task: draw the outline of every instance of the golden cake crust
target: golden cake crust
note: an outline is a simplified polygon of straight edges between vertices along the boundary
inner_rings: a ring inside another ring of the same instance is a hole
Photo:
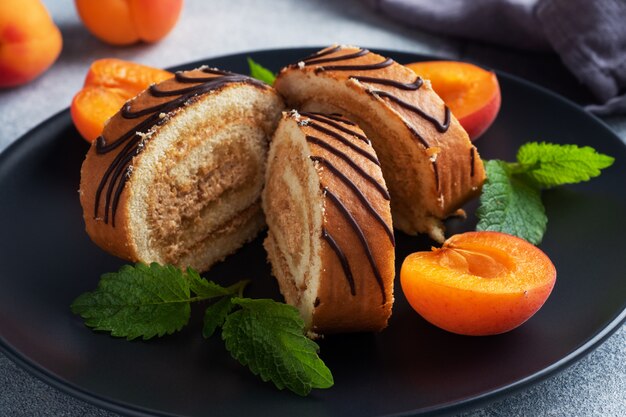
[[[270,232],[265,244],[272,267],[286,301],[299,308],[312,333],[333,333],[351,331],[379,331],[386,327],[393,303],[394,259],[394,244],[389,197],[375,152],[358,126],[335,115],[292,112],[284,115],[274,136],[268,164],[267,180],[263,201]],[[311,182],[318,192],[302,191],[308,195],[292,195],[289,202],[281,192],[296,180],[303,182]],[[308,165],[306,169],[293,166],[287,170],[286,164]],[[295,153],[303,154],[301,159],[292,159]],[[304,232],[307,236],[303,238],[293,235]],[[319,212],[320,225],[314,220]],[[298,276],[304,277],[301,283],[296,282]],[[293,264],[307,266],[293,269]],[[315,177],[307,179],[305,172]],[[314,224],[304,226],[304,220]]]
[[[260,154],[252,163],[260,172],[260,185],[256,194],[260,194],[268,139],[274,128],[283,106],[281,99],[271,87],[244,76],[207,68],[177,73],[176,77],[152,86],[130,101],[107,122],[101,137],[92,143],[81,168],[80,198],[87,233],[96,244],[111,254],[132,261],[172,263],[204,269],[208,268],[207,262],[194,263],[190,251],[202,242],[189,243],[189,248],[179,251],[173,242],[170,249],[172,257],[147,255],[142,246],[158,246],[159,242],[146,242],[153,239],[153,230],[144,230],[136,224],[149,221],[166,230],[174,230],[176,226],[165,223],[180,220],[182,211],[202,210],[202,197],[210,196],[212,192],[199,186],[194,188],[193,180],[197,177],[209,184],[213,191],[220,186],[221,177],[203,171],[208,169],[195,161],[187,162],[185,158],[197,159],[206,138],[212,135],[222,135],[226,147],[231,146],[225,157],[233,154],[245,142],[251,151]],[[247,230],[250,238],[263,227],[264,222],[257,196],[207,233],[206,240],[211,234],[224,238],[236,226]],[[175,202],[177,196],[193,194],[192,204],[177,211],[175,217],[159,214],[162,218],[155,218],[155,209],[165,212],[167,208],[158,208],[154,189],[142,179],[149,172],[167,202],[167,184],[185,164],[196,164],[193,174],[185,173],[187,183],[172,185],[171,202]],[[253,142],[240,139],[229,146],[229,131],[233,136],[262,135],[264,139]],[[137,213],[133,201],[148,200],[151,213]],[[212,103],[227,103],[229,111],[212,110]],[[236,187],[237,178],[228,180],[227,186]],[[135,171],[141,166],[140,175]],[[240,162],[251,162],[244,158]]]
[[[381,160],[383,171],[391,192],[395,226],[409,234],[424,232],[439,241],[444,240],[442,220],[453,214],[468,200],[478,195],[485,177],[482,162],[467,134],[426,80],[421,80],[413,71],[391,60],[361,48],[349,46],[332,46],[282,70],[273,86],[286,98],[288,105],[313,111],[338,112],[357,122],[371,140]]]

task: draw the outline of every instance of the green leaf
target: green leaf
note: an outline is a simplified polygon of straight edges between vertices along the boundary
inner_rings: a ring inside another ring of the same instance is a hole
[[[191,291],[199,297],[203,299],[207,299],[229,295],[232,293],[229,289],[223,287],[211,281],[208,281],[200,276],[197,271],[194,270],[188,267],[186,275],[187,279],[188,279]]]
[[[271,380],[280,390],[286,388],[302,396],[309,394],[312,388],[329,388],[334,384],[331,372],[317,355],[319,349],[318,345],[304,335],[304,323],[294,307],[267,299],[257,299],[233,298],[232,302],[243,308],[227,316],[222,331],[222,337],[230,354],[242,364],[248,366],[251,371],[265,381]]]
[[[223,326],[227,316],[231,313],[235,306],[231,301],[233,297],[229,296],[223,298],[212,304],[205,310],[203,328],[202,333],[204,338],[210,338],[219,327]]]
[[[247,60],[249,66],[250,76],[266,83],[272,86],[276,78],[275,74],[269,70],[253,60],[252,58],[248,57]]]
[[[189,281],[182,271],[172,266],[161,266],[155,263],[148,265],[139,263],[134,266],[124,266],[116,273],[108,273],[103,275],[95,291],[82,294],[71,305],[72,312],[83,317],[86,325],[95,329],[110,332],[112,336],[125,337],[130,340],[140,337],[148,339],[177,331],[187,324],[190,314],[190,292]]]
[[[518,162],[521,166],[521,171],[537,184],[542,187],[551,187],[564,184],[578,183],[600,175],[601,170],[612,165],[614,158],[597,152],[591,147],[579,147],[575,145],[561,145],[549,143],[530,142],[520,147],[517,156]]]
[[[485,163],[487,179],[484,185],[480,199],[480,206],[477,211],[477,215],[480,220],[477,226],[477,230],[483,230],[496,231],[511,234],[522,238],[536,245],[540,243],[546,228],[547,220],[539,189],[527,183],[521,178],[512,175],[506,162],[495,160],[490,160]]]

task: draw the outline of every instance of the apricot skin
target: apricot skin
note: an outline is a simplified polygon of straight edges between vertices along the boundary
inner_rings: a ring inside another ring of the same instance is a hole
[[[479,109],[471,113],[461,117],[459,119],[460,124],[464,127],[472,141],[477,139],[484,134],[487,129],[493,124],[501,106],[501,95],[498,86],[498,89],[487,103]]]
[[[15,87],[29,82],[43,73],[53,64],[59,55],[62,48],[62,38],[59,30],[50,17],[46,9],[39,0],[1,0],[0,5],[0,88]]]
[[[95,36],[105,42],[115,45],[130,45],[141,41],[148,42],[155,42],[166,36],[173,28],[178,20],[183,4],[183,0],[108,0],[104,1],[84,0],[75,0],[75,4],[81,19],[90,32]]]
[[[407,299],[415,311],[432,324],[445,330],[462,335],[494,335],[509,331],[523,324],[539,310],[552,291],[556,278],[556,270],[548,257],[539,249],[520,238],[496,232],[469,232],[449,238],[440,249],[436,249],[431,252],[419,252],[409,255],[404,261],[401,271],[401,285]]]
[[[452,112],[467,132],[471,140],[479,138],[493,123],[499,111],[501,103],[501,94],[499,84],[495,73],[483,69],[472,64],[454,61],[424,61],[406,65],[422,78],[430,80],[432,87],[450,108]]]

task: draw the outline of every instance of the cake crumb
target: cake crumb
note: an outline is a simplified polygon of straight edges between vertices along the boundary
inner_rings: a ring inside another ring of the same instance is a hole
[[[303,69],[305,66],[305,65],[304,61],[299,61],[297,64],[297,65],[299,69]]]

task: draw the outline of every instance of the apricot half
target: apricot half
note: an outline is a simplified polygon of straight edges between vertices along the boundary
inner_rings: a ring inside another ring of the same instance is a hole
[[[164,70],[127,61],[110,58],[94,61],[91,65],[85,79],[84,86],[74,97],[70,108],[70,112],[74,123],[81,136],[90,143],[102,133],[105,122],[119,110],[125,102],[147,88],[150,84],[159,82],[172,77],[172,73]]]
[[[430,80],[433,89],[445,102],[467,132],[471,140],[475,140],[483,134],[495,120],[501,105],[501,95],[498,81],[495,73],[483,69],[473,64],[455,61],[427,61],[408,64],[407,66],[424,79]]]
[[[445,330],[462,335],[492,335],[507,332],[521,325],[538,311],[551,293],[556,279],[556,269],[547,255],[538,248],[524,240],[510,235],[497,232],[481,231],[455,235],[444,242],[442,248],[426,252],[413,253],[404,260],[401,270],[401,286],[406,297],[413,309],[429,322]]]

